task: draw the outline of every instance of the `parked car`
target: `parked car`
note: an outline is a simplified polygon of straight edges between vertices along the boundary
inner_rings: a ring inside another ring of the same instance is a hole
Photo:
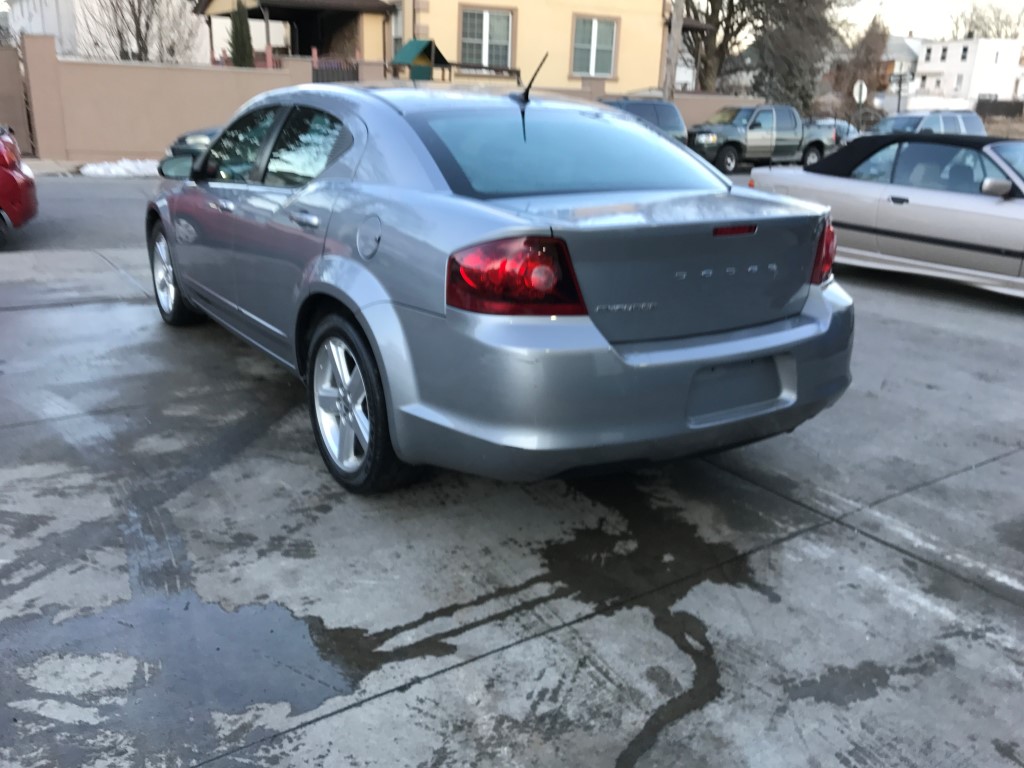
[[[837,146],[844,146],[853,141],[861,135],[860,131],[851,123],[847,120],[830,117],[825,117],[821,118],[815,118],[812,122],[816,125],[833,131],[834,141]]]
[[[5,247],[14,229],[21,227],[37,215],[38,206],[34,175],[31,169],[23,162],[19,146],[13,132],[5,126],[0,126],[0,248]]]
[[[909,133],[953,134],[983,136],[988,135],[983,122],[977,113],[967,110],[957,111],[925,111],[901,113],[885,117],[866,133],[877,135]]]
[[[624,97],[601,100],[606,104],[616,107],[633,115],[658,128],[662,131],[684,144],[688,143],[688,132],[684,121],[677,107],[673,102],[654,98],[633,98]]]
[[[328,470],[354,492],[383,491],[408,479],[410,465],[432,465],[508,480],[538,479],[584,465],[667,458],[745,443],[793,429],[837,400],[849,385],[854,311],[850,298],[830,275],[836,240],[825,208],[734,187],[678,144],[608,107],[522,94],[322,85],[279,90],[250,101],[197,163],[177,156],[161,162],[161,174],[189,180],[169,187],[148,205],[146,225],[157,304],[164,321],[177,326],[207,314],[303,377],[315,440]],[[179,219],[196,216],[189,238],[176,237]]]
[[[1024,142],[988,137],[912,134],[863,137],[810,169],[755,169],[752,176],[755,187],[830,206],[841,237],[837,257],[840,263],[934,276],[966,283],[988,290],[1024,298]]]
[[[794,107],[782,105],[766,105],[758,107],[728,107],[720,110],[706,122],[691,129],[690,146],[726,173],[733,173],[742,161],[756,164],[801,162],[805,165],[813,165],[836,147],[835,135],[831,129],[815,125],[807,125]]]
[[[195,157],[203,153],[220,132],[221,127],[217,126],[190,131],[176,138],[166,151],[166,156],[188,156]]]

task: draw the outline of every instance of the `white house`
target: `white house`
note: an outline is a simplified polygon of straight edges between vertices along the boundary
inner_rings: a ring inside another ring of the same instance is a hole
[[[952,99],[961,99],[973,104],[980,99],[1007,100],[1024,100],[1024,38],[1012,39],[974,39],[931,41],[926,44],[919,60],[916,75],[918,92],[922,95]]]

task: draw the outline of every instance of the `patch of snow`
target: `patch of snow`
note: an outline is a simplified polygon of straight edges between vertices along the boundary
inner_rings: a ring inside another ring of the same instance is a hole
[[[158,176],[158,160],[144,160],[122,159],[114,162],[102,162],[85,164],[78,170],[82,176],[112,178],[117,177],[143,177]]]

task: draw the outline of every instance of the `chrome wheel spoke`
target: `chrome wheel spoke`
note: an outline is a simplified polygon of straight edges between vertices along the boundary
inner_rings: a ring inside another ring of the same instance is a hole
[[[353,411],[352,418],[352,426],[364,453],[368,450],[370,437],[370,423],[368,418],[361,408],[357,408]]]
[[[329,413],[338,413],[340,409],[342,401],[340,393],[336,388],[326,387],[320,387],[317,391],[317,403],[320,408]]]
[[[340,431],[337,457],[341,465],[345,468],[353,462],[356,458],[356,432],[351,424],[343,421],[340,425]]]
[[[329,355],[335,382],[339,387],[344,387],[347,378],[345,370],[345,350],[343,345],[335,339],[330,339],[327,344]]]
[[[355,410],[359,410],[366,395],[364,379],[360,370],[357,366],[353,365],[350,377],[346,384],[346,388],[352,405]]]
[[[156,236],[153,245],[153,253],[152,266],[157,299],[164,312],[169,314],[174,311],[176,296],[173,268],[170,259],[169,248],[166,240],[162,233]]]

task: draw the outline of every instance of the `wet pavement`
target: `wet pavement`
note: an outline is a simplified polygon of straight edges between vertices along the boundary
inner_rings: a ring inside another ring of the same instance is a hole
[[[616,475],[597,473],[515,486],[437,471],[402,493],[370,499],[348,496],[333,483],[316,453],[299,383],[213,324],[171,330],[158,320],[139,237],[120,219],[74,248],[0,253],[0,766],[759,766],[1024,766],[1024,398],[1024,341],[1021,303],[925,281],[846,270],[840,276],[859,304],[854,386],[839,404],[792,434],[740,450]],[[40,197],[57,219],[72,180],[49,180]],[[136,194],[109,181],[120,203]]]

